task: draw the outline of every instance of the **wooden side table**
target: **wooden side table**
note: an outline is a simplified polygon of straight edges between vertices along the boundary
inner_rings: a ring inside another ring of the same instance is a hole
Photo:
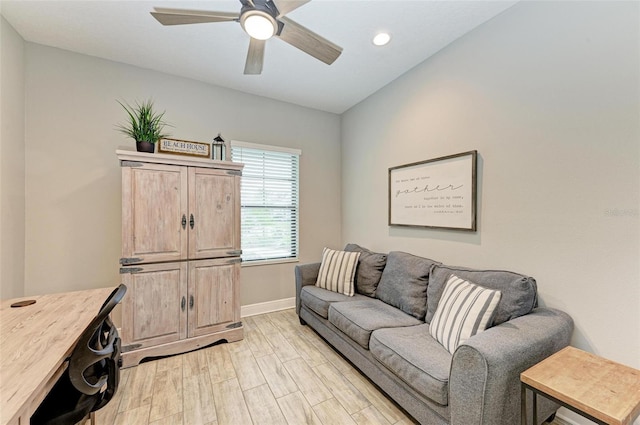
[[[526,389],[533,391],[533,422],[537,425],[537,394],[544,396],[577,413],[599,424],[612,425],[630,425],[640,413],[640,370],[629,367],[572,347],[567,347],[521,373],[522,393],[522,424],[526,425]]]

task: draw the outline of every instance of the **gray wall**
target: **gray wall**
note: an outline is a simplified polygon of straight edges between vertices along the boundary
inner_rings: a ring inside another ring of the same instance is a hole
[[[575,320],[574,345],[640,369],[640,161],[640,57],[639,2],[522,2],[447,47],[343,115],[342,156],[343,243],[356,242],[378,251],[400,250],[426,256],[451,264],[512,270],[536,277],[542,304],[566,310]],[[478,232],[387,227],[387,168],[474,149],[479,152],[478,189]]]
[[[121,146],[134,147],[134,142],[116,131],[114,125],[125,120],[125,113],[115,99],[132,103],[152,96],[158,109],[165,110],[172,136],[182,139],[208,142],[220,132],[227,138],[301,149],[301,261],[317,260],[324,245],[336,245],[340,237],[340,203],[340,119],[337,115],[304,108],[164,74],[26,42],[26,255],[25,294],[49,293],[119,284],[118,263],[121,247],[121,176],[115,150]],[[294,297],[293,263],[242,268],[241,305]]]
[[[0,15],[0,177],[0,299],[18,297],[24,294],[25,202],[25,186],[24,109],[25,105],[24,94],[25,83],[24,78],[25,65],[24,56],[24,43],[22,39],[8,22]]]

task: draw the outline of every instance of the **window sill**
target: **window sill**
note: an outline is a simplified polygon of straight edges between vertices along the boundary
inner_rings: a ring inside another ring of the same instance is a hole
[[[250,267],[257,266],[272,265],[286,263],[295,263],[299,262],[299,258],[289,258],[285,259],[262,260],[260,260],[245,262],[241,262],[241,267]]]

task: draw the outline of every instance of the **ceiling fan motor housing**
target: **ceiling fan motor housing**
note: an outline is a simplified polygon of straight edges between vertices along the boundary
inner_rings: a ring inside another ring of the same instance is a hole
[[[240,15],[244,15],[246,11],[251,11],[255,10],[264,12],[269,15],[275,20],[279,14],[279,11],[273,1],[269,0],[240,0],[242,7]]]

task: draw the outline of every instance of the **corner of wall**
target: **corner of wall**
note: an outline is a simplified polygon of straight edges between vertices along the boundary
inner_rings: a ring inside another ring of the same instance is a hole
[[[0,97],[0,252],[0,300],[24,295],[25,233],[25,109],[25,79],[24,40],[6,20],[0,15]]]

